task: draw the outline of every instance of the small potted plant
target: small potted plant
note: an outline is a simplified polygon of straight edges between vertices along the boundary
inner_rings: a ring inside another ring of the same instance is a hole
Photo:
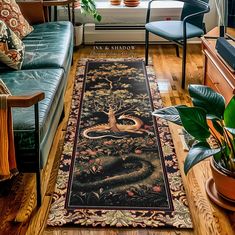
[[[100,22],[102,18],[100,14],[98,12],[96,6],[95,0],[76,0],[71,4],[74,4],[74,8],[76,8],[80,7],[80,9],[82,14],[91,16],[95,20],[98,22]],[[83,42],[84,31],[84,27],[83,23],[79,22],[74,22],[74,34],[75,38],[74,43],[75,46],[80,46]]]
[[[184,169],[185,175],[195,165],[208,157],[212,157],[211,166],[213,178],[217,192],[226,199],[235,203],[235,97],[234,95],[226,107],[226,105],[224,97],[218,93],[214,91],[209,87],[202,85],[189,85],[189,93],[194,107],[188,107],[184,105],[174,106],[164,108],[154,111],[153,115],[167,120],[179,125],[183,126],[186,131],[196,139],[196,143],[191,147],[186,157],[184,164]],[[211,146],[211,140],[216,143],[216,147]]]

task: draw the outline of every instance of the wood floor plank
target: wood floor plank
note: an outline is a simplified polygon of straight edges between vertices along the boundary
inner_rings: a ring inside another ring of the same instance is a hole
[[[82,234],[91,235],[192,235],[194,231],[176,230],[175,231],[169,230],[161,230],[141,229],[137,230],[133,229],[106,229],[86,229],[86,232],[84,229],[78,228],[62,228],[59,230],[47,229],[44,233],[44,235],[84,235]]]
[[[33,212],[36,208],[36,195],[35,178],[35,174],[27,174],[26,180],[24,181],[24,185],[27,186],[23,188],[25,189],[23,195],[23,196],[21,200],[21,205],[18,211],[14,220],[15,222],[22,223],[27,222]]]
[[[26,235],[31,235],[35,234],[39,235],[43,234],[44,227],[46,226],[47,217],[49,210],[50,207],[49,207],[51,200],[51,196],[45,196],[43,200],[43,206],[41,206],[37,213],[36,213],[34,217],[30,222],[27,230]]]

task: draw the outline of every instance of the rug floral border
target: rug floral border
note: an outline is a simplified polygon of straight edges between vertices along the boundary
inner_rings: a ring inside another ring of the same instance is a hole
[[[73,91],[73,95],[69,119],[66,133],[64,146],[60,161],[58,175],[47,222],[48,226],[61,226],[68,225],[95,226],[124,227],[163,227],[186,228],[191,228],[193,227],[181,176],[178,167],[178,163],[173,143],[167,122],[162,119],[157,119],[157,125],[159,133],[165,166],[166,167],[175,169],[172,174],[170,170],[167,173],[168,181],[173,202],[174,211],[137,210],[86,209],[80,209],[68,210],[65,208],[66,200],[66,195],[69,178],[69,172],[73,154],[73,150],[77,120],[81,99],[86,62],[91,61],[133,61],[136,59],[81,59],[78,64]],[[151,65],[146,68],[154,109],[162,107],[162,103],[158,89],[156,77]]]

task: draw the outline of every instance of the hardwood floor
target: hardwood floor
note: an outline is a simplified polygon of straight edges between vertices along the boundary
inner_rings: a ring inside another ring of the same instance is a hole
[[[113,58],[118,57],[144,57],[144,51],[143,46],[134,46],[128,50],[119,50],[109,47],[109,51],[103,48],[90,46],[75,51],[74,56],[74,60],[65,97],[65,117],[58,129],[49,158],[49,163],[44,173],[43,185],[47,185],[48,181],[48,186],[43,188],[45,195],[42,206],[38,211],[34,210],[32,214],[29,214],[35,206],[34,177],[31,173],[19,176],[11,184],[4,187],[9,188],[8,192],[4,191],[0,198],[0,235],[13,235],[17,234],[22,235],[24,234],[31,235],[37,234],[50,235],[151,235],[155,234],[162,235],[220,235],[230,235],[234,234],[231,223],[235,229],[235,218],[234,214],[230,213],[230,217],[234,221],[229,223],[228,213],[210,202],[206,195],[204,184],[211,174],[207,160],[197,166],[186,176],[182,172],[182,175],[194,225],[194,230],[140,229],[120,229],[98,228],[50,228],[46,226],[47,215],[55,182],[58,164],[58,158],[63,142],[72,94],[74,76],[76,71],[76,65],[79,58],[92,57],[109,57]],[[189,104],[190,100],[186,90],[182,90],[180,86],[181,80],[181,58],[177,58],[174,46],[170,45],[156,45],[150,47],[150,53],[157,76],[160,93],[165,106],[173,104]],[[202,81],[203,73],[203,58],[200,45],[190,45],[188,50],[187,71],[187,83],[198,83]],[[179,162],[179,166],[181,171],[183,166],[184,158],[186,154],[183,150],[178,133],[178,127],[172,124],[170,126]]]

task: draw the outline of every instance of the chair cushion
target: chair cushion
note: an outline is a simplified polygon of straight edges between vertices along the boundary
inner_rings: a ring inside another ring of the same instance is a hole
[[[154,22],[151,22],[145,25],[145,28],[150,32],[168,40],[182,40],[183,38],[183,22],[181,21],[158,21]],[[204,33],[204,31],[200,28],[189,23],[186,23],[186,30],[187,38],[199,37],[203,35]]]
[[[10,28],[8,28],[6,24],[2,21],[0,19],[0,61],[6,65],[14,69],[20,69],[23,62],[24,51],[24,47],[23,43]]]
[[[70,56],[70,49],[73,36],[71,32],[73,32],[72,26],[71,22],[62,21],[58,22],[51,22],[35,25],[34,26],[34,31],[22,40],[25,45],[25,56],[23,64],[21,69],[49,68],[66,68],[67,60]]]
[[[18,5],[15,1],[16,0],[1,0],[0,3],[0,20],[3,20],[14,33],[21,39],[27,35],[31,32],[32,32],[33,28],[34,27],[30,26],[22,14],[20,9]]]
[[[9,89],[13,95],[29,95],[39,91],[45,92],[45,99],[39,103],[39,113],[40,135],[41,141],[50,127],[51,120],[54,114],[57,107],[62,94],[65,84],[64,73],[63,69],[39,69],[37,70],[32,70],[22,71],[22,70],[11,72],[5,72],[1,74],[1,78]],[[22,148],[31,149],[34,145],[34,130],[35,126],[34,117],[34,107],[28,108],[13,108],[13,121],[15,136],[19,143],[16,143]]]

